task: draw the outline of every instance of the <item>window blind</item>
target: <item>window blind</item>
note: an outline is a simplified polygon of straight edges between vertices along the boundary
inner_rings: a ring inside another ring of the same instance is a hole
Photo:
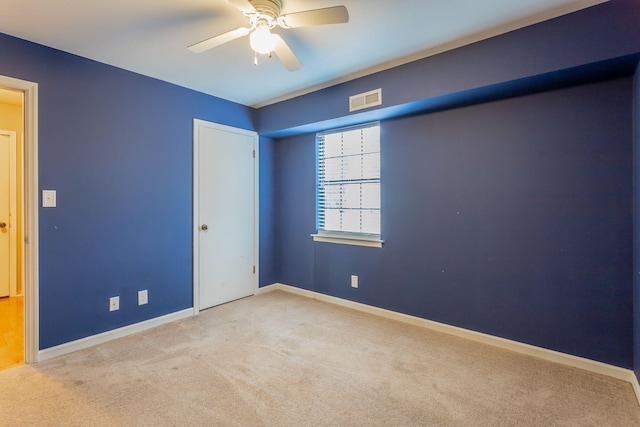
[[[317,134],[317,232],[346,233],[355,233],[375,237],[380,237],[380,139],[379,122],[354,127],[339,129]]]

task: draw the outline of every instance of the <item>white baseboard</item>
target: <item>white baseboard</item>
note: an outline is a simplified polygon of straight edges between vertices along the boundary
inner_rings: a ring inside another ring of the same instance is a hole
[[[631,377],[629,381],[630,381],[635,393],[637,399],[639,404],[640,404],[640,385],[637,377],[633,371]]]
[[[193,308],[183,310],[120,328],[59,345],[38,351],[37,362],[39,362],[56,357],[87,348],[136,333],[151,329],[161,325],[189,317],[194,315]]]
[[[280,290],[340,306],[349,308],[408,324],[426,328],[516,352],[522,354],[604,375],[631,383],[640,406],[640,385],[635,373],[631,370],[580,357],[506,339],[462,328],[363,304],[279,283],[275,283],[259,289],[256,295],[265,293],[275,290]]]

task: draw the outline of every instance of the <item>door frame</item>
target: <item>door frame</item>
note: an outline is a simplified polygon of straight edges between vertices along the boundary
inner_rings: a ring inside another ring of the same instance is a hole
[[[25,332],[24,349],[25,363],[30,364],[38,361],[39,344],[39,269],[38,246],[38,207],[39,203],[38,184],[38,84],[33,82],[0,75],[0,87],[7,89],[20,91],[24,93],[23,102],[24,119],[23,128],[23,151],[24,159],[23,182],[23,216],[24,254],[23,258],[24,280],[24,318]]]
[[[17,264],[15,259],[17,254],[17,228],[18,221],[16,217],[17,209],[17,203],[16,199],[17,193],[17,175],[16,171],[17,161],[17,149],[16,145],[17,139],[17,135],[15,131],[2,129],[0,135],[5,135],[9,137],[9,218],[7,218],[9,225],[9,297],[13,297],[17,296]]]
[[[200,266],[199,259],[199,243],[200,231],[199,226],[200,222],[199,217],[199,148],[200,143],[199,136],[199,131],[200,127],[206,127],[228,132],[243,134],[254,138],[253,150],[254,154],[254,165],[253,169],[254,179],[254,264],[256,268],[254,276],[254,294],[257,292],[259,283],[259,178],[258,136],[257,132],[215,123],[193,118],[193,183],[192,187],[193,209],[192,231],[193,229],[193,287],[193,314],[196,315],[200,312],[200,285],[199,270]]]

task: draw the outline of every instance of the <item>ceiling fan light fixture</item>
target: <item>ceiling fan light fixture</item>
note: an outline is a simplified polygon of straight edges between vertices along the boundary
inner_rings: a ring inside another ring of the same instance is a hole
[[[345,6],[337,6],[308,10],[281,15],[282,0],[226,0],[241,12],[250,22],[250,28],[238,28],[201,41],[188,47],[190,51],[200,53],[248,34],[250,39],[250,46],[254,51],[254,62],[257,66],[257,54],[272,56],[274,53],[290,72],[302,69],[302,64],[283,38],[278,34],[273,34],[269,31],[276,26],[285,29],[321,25],[345,23],[349,21],[349,15]]]
[[[250,45],[252,49],[256,52],[260,54],[268,54],[274,50],[277,39],[271,33],[267,25],[259,25],[250,33]]]

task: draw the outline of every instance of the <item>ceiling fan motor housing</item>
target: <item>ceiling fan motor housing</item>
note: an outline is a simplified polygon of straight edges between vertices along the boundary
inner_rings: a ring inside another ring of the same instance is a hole
[[[276,24],[279,16],[282,5],[280,0],[249,0],[249,1],[256,11],[256,12],[250,15],[258,15],[259,18],[267,20],[269,22],[269,26],[272,27]]]

